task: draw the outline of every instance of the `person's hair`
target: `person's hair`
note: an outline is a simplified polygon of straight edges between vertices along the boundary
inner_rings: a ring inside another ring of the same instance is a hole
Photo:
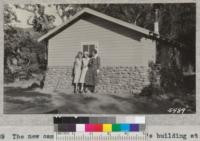
[[[92,52],[95,52],[93,53],[97,54],[97,50],[95,49],[93,49]]]
[[[80,51],[79,51],[76,56],[76,58],[79,58],[80,53],[81,55],[84,54]]]
[[[83,53],[85,58],[86,53],[89,58],[89,52],[86,51]]]

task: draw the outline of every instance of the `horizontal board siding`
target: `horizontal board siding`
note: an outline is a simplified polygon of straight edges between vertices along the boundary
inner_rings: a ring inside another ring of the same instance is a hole
[[[155,55],[155,43],[148,39],[141,38],[140,40],[136,40],[127,36],[125,36],[108,28],[104,28],[103,26],[104,25],[100,26],[89,21],[84,19],[81,19],[75,23],[55,36],[49,40],[48,65],[51,66],[65,66],[72,65],[75,57],[78,51],[82,51],[81,44],[83,42],[87,42],[91,41],[94,42],[98,42],[99,46],[99,54],[101,58],[101,62],[102,66],[133,66],[135,65],[146,66],[148,61]],[[104,22],[100,21],[98,21],[103,23]],[[119,28],[121,31],[120,27]],[[119,29],[114,29],[117,30]]]

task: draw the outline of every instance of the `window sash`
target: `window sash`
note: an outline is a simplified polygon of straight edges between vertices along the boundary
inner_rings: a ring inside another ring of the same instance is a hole
[[[83,52],[87,51],[88,52],[90,57],[92,56],[92,50],[97,48],[97,45],[93,43],[89,43],[87,44],[83,44],[82,47]]]

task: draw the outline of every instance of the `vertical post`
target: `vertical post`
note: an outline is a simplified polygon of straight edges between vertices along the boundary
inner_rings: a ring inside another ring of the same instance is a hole
[[[154,28],[154,32],[157,34],[159,34],[159,20],[158,13],[159,15],[158,11],[159,13],[158,9],[155,9],[155,17]]]

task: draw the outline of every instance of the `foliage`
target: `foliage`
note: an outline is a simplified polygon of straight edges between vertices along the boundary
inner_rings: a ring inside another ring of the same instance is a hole
[[[5,4],[4,7],[4,24],[8,24],[12,22],[13,21],[18,21],[16,14],[8,4]]]
[[[57,13],[62,20],[64,22],[70,19],[71,15],[72,16],[85,7],[87,7],[93,9],[111,16],[140,26],[149,29],[153,30],[153,23],[154,19],[153,10],[153,5],[147,4],[54,4],[54,5],[56,9]]]
[[[161,82],[161,86],[165,92],[174,92],[178,90],[181,90],[183,87],[183,77],[182,70],[181,70],[175,66],[174,66],[170,68],[164,67],[162,68],[160,72],[161,74],[161,79],[160,77]]]
[[[159,8],[160,14],[159,14],[160,34],[163,36],[180,42],[186,45],[186,47],[180,50],[182,55],[182,61],[183,65],[191,64],[195,67],[195,43],[196,35],[195,37],[196,31],[196,6],[193,2],[193,4],[186,4],[182,3],[184,4],[161,4],[155,5]]]
[[[4,60],[4,68],[5,78],[9,78],[10,80],[8,81],[13,81],[16,79],[25,78],[27,79],[32,76],[32,73],[40,73],[42,72],[41,67],[47,64],[43,64],[46,63],[44,56],[45,52],[45,48],[43,44],[38,43],[37,41],[33,39],[29,32],[26,32],[21,29],[17,28],[10,27],[5,29],[4,30],[4,55],[5,53]]]
[[[150,61],[149,66],[151,68],[149,74],[150,83],[149,90],[154,91],[156,91],[156,93],[154,92],[154,94],[160,94],[171,92],[175,92],[181,90],[183,90],[184,83],[183,79],[184,79],[182,70],[175,64],[176,65],[166,66],[164,67],[156,64]]]
[[[111,16],[122,20],[148,29],[153,30],[154,16],[154,12],[153,5],[149,4],[119,4],[108,4],[106,5],[88,5],[88,7],[89,7],[96,10],[104,13]]]
[[[57,14],[61,19],[63,23],[67,21],[72,16],[82,9],[83,5],[75,4],[55,4],[53,5],[49,5],[50,7],[53,6],[55,7]]]
[[[13,10],[9,5],[5,5],[4,10],[4,66],[5,82],[11,82],[17,79],[23,78],[27,79],[32,76],[33,73],[41,73],[44,66],[46,66],[45,53],[45,48],[43,44],[37,42],[36,38],[41,35],[36,34],[34,34],[38,36],[33,36],[34,32],[32,29],[27,30],[27,31],[24,29],[11,26],[12,21],[16,21],[19,22],[17,18],[16,14]]]
[[[51,29],[55,27],[53,24],[55,20],[55,16],[47,14],[46,12],[45,14],[45,6],[44,6],[40,4],[28,4],[20,5],[16,4],[15,6],[16,8],[24,10],[32,13],[33,15],[34,16],[30,16],[28,20],[27,18],[27,24],[32,25],[34,30],[38,32],[45,33],[49,31]]]

